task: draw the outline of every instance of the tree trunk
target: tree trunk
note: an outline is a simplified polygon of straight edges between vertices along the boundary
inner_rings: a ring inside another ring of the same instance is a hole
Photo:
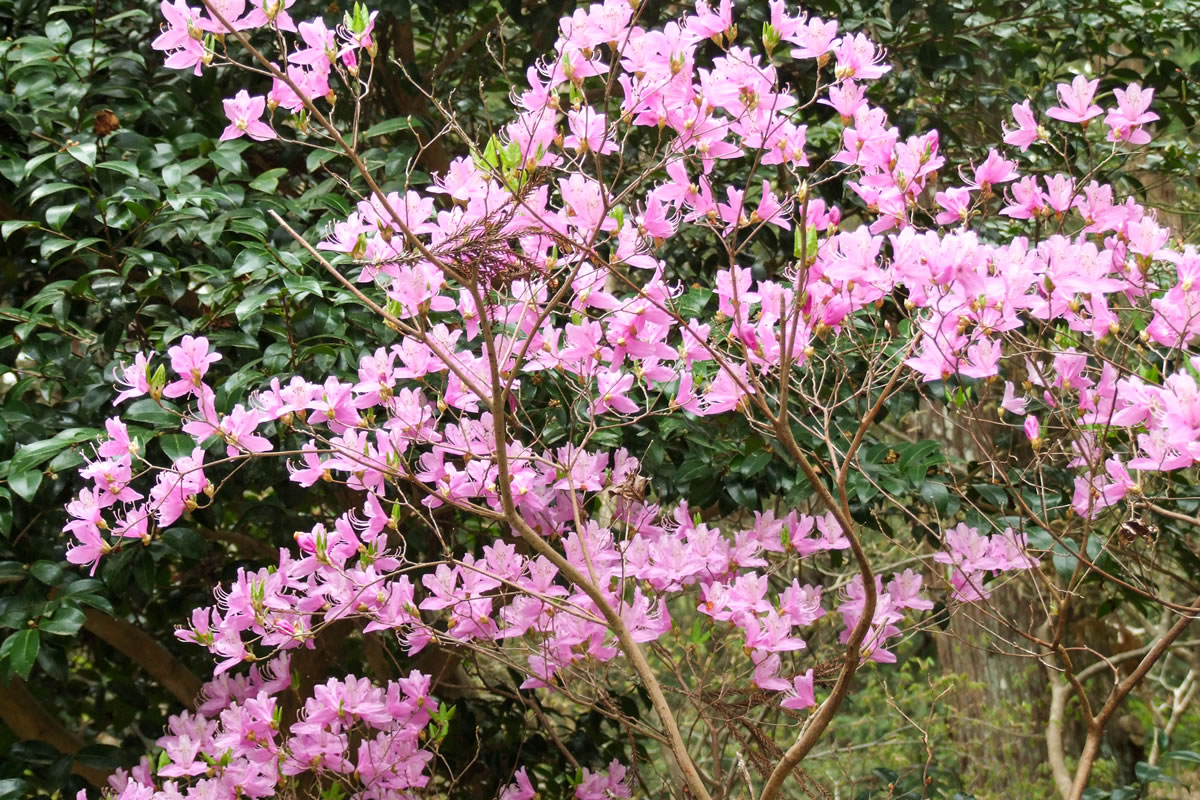
[[[959,608],[953,616],[946,636],[937,637],[938,656],[943,674],[963,676],[963,684],[944,699],[954,710],[951,735],[955,749],[960,752],[960,769],[966,784],[975,788],[981,796],[1003,796],[1015,791],[1014,779],[1044,777],[1045,754],[1044,731],[1048,717],[1049,701],[1044,673],[1039,662],[1014,647],[1002,619],[1027,620],[1031,611],[1023,598],[1020,583],[1013,582],[995,590],[986,606],[969,605]]]

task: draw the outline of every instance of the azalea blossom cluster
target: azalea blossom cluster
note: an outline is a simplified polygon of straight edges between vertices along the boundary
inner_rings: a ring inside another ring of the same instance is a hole
[[[188,0],[161,0],[160,9],[165,23],[163,31],[152,43],[153,48],[167,53],[164,66],[174,69],[192,69],[197,76],[214,63],[218,48],[217,37],[266,27],[281,36],[286,32],[298,38],[296,48],[282,53],[287,80],[275,79],[269,94],[252,96],[245,88],[223,102],[229,124],[220,137],[222,141],[247,136],[256,141],[273,140],[278,135],[274,127],[262,118],[269,108],[273,113],[279,106],[290,112],[302,112],[305,99],[337,102],[331,76],[338,74],[348,87],[360,73],[360,52],[372,59],[377,49],[372,38],[377,12],[369,12],[358,2],[345,14],[342,24],[329,28],[323,16],[298,23],[287,13],[296,0],[209,0],[200,7],[188,6]]]
[[[196,447],[166,467],[148,463],[118,416],[81,476],[90,483],[69,506],[72,563],[94,566],[117,546],[149,539],[213,496],[213,465],[274,455],[284,435],[307,440],[290,462],[291,480],[303,487],[336,480],[363,499],[329,524],[319,521],[269,568],[245,571],[179,634],[216,655],[218,674],[311,643],[322,625],[355,618],[365,632],[390,631],[411,655],[435,641],[521,653],[527,688],[564,687],[575,671],[622,655],[605,608],[614,609],[633,643],[655,642],[673,632],[672,613],[695,611],[744,641],[748,680],[794,711],[815,705],[814,671],[794,668],[806,631],[826,616],[821,586],[786,580],[807,560],[853,546],[834,512],[755,512],[753,525],[709,525],[685,504],[665,509],[626,489],[642,482],[638,460],[624,449],[603,450],[587,432],[558,447],[546,447],[515,418],[523,393],[547,383],[564,388],[583,432],[659,414],[753,415],[772,407],[782,385],[891,302],[913,322],[902,373],[915,382],[1006,382],[1002,410],[1019,417],[1035,452],[1072,451],[1077,513],[1091,517],[1141,488],[1127,470],[1165,472],[1200,462],[1200,390],[1178,355],[1200,334],[1200,254],[1174,247],[1152,213],[1107,186],[1061,174],[1034,176],[997,150],[959,175],[964,185],[936,188],[944,164],[935,131],[902,138],[866,87],[889,69],[869,39],[773,2],[759,51],[741,42],[729,0],[646,31],[627,0],[605,0],[562,20],[554,54],[528,70],[528,86],[514,92],[515,118],[485,151],[455,160],[427,191],[372,192],[317,245],[373,295],[400,339],[360,358],[357,379],[274,380],[245,403],[219,410],[207,372],[221,358],[203,337],[186,336],[167,351],[168,366],[143,353],[119,371],[119,402],[146,395],[175,413]],[[270,95],[229,100],[226,137],[274,138],[266,105],[302,114],[327,94],[330,70],[357,70],[356,51],[370,48],[371,15],[358,8],[336,33],[317,22],[293,24],[282,1],[246,13],[244,2],[212,4],[237,29],[297,30],[308,47],[289,54]],[[781,275],[759,279],[737,254],[711,278],[717,308],[682,313],[684,292],[659,257],[663,244],[689,225],[737,248],[768,227],[796,237],[795,262]],[[865,623],[862,657],[887,663],[906,614],[932,609],[920,571],[850,580],[837,601],[844,643]],[[351,679],[327,689],[329,703],[355,703],[382,750],[404,760],[405,787],[380,783],[372,796],[396,797],[419,779],[427,755],[404,737],[428,723],[428,698],[399,723],[390,704],[413,701],[412,678],[383,690]],[[987,598],[985,577],[1036,566],[1019,531],[985,534],[963,523],[943,532],[952,598],[969,603]],[[448,505],[495,524],[498,536],[481,548],[415,572],[403,556],[400,508]],[[185,775],[235,731],[270,718],[262,693],[230,698],[218,716],[181,716],[173,732],[171,777]],[[313,707],[289,736],[305,756],[258,773],[262,787],[295,764],[336,771],[357,762],[336,741],[346,720]],[[1123,373],[1102,355],[1132,309],[1148,315],[1145,336],[1173,366],[1159,379]],[[202,35],[217,23],[179,1],[163,6],[169,67],[199,69],[213,59]],[[1112,148],[1145,142],[1150,94],[1135,85],[1121,91],[1105,119]],[[1093,81],[1064,83],[1046,117],[1076,127],[1100,115]],[[625,186],[606,185],[601,167],[641,133],[659,142],[647,167]],[[786,55],[813,63],[818,84],[808,105],[780,81],[776,61]],[[805,135],[819,104],[832,108],[841,133],[830,153],[811,152]],[[1017,125],[1005,142],[1022,150],[1050,141],[1028,101],[1013,108]],[[620,764],[588,774],[578,797],[628,796]],[[515,518],[559,549],[563,562],[518,550],[508,534]],[[844,176],[855,206],[849,212],[816,196],[826,170]],[[1098,435],[1075,436],[1080,425],[1127,429],[1125,453]],[[1048,327],[1074,344],[1051,343],[1030,361],[1026,341]],[[526,772],[504,794],[523,800],[534,793]],[[994,234],[1003,223],[1036,226],[1031,237]],[[256,729],[248,744],[269,749],[279,733]],[[611,108],[592,100],[606,84],[614,88]],[[569,568],[598,589],[599,597],[563,574]],[[302,750],[309,734],[334,749]]]
[[[365,678],[332,679],[314,687],[295,721],[284,726],[281,695],[291,687],[290,660],[285,654],[236,677],[221,675],[203,687],[195,712],[186,711],[169,719],[168,732],[156,742],[162,753],[154,770],[147,759],[128,773],[120,771],[110,780],[119,800],[171,800],[275,796],[285,779],[306,772],[320,779],[350,779],[359,789],[354,796],[362,798],[411,796],[408,791],[427,785],[426,765],[433,755],[419,740],[439,705],[430,695],[430,676],[416,672],[380,688]]]
[[[975,602],[986,599],[990,593],[982,581],[987,574],[1016,570],[1031,569],[1037,566],[1037,561],[1030,557],[1026,549],[1026,536],[1009,528],[1000,533],[989,536],[981,534],[976,528],[961,524],[942,533],[948,548],[946,552],[937,553],[934,557],[937,562],[954,565],[951,581],[956,599],[965,602]]]
[[[1117,88],[1113,93],[1118,105],[1106,112],[1094,102],[1100,79],[1089,80],[1083,75],[1077,75],[1070,84],[1060,84],[1055,88],[1060,105],[1048,108],[1045,115],[1056,120],[1085,126],[1093,119],[1105,113],[1104,124],[1109,127],[1105,138],[1112,143],[1147,144],[1152,138],[1144,126],[1159,119],[1156,113],[1148,111],[1155,91],[1133,84],[1123,89]],[[1047,131],[1037,123],[1029,100],[1012,106],[1012,112],[1018,127],[1005,133],[1004,141],[1025,151],[1032,143],[1049,138]]]
[[[218,658],[217,674],[258,657],[256,650],[307,646],[321,624],[352,616],[362,620],[365,632],[396,630],[412,655],[435,639],[463,642],[533,638],[524,688],[548,686],[562,668],[588,657],[605,662],[619,654],[593,600],[561,580],[558,569],[543,556],[527,558],[502,538],[484,547],[481,559],[466,553],[456,564],[440,564],[414,584],[388,546],[388,535],[397,533],[396,519],[383,508],[397,465],[416,461],[415,478],[426,486],[425,504],[485,502],[489,511],[499,508],[485,411],[477,424],[451,423],[439,430],[433,423],[434,404],[407,387],[381,399],[377,354],[364,357],[358,384],[314,384],[298,379],[259,394],[253,410],[241,408],[209,418],[214,392],[196,377],[213,359],[204,340],[191,339],[172,349],[172,368],[180,377],[161,394],[196,393],[199,416],[183,425],[199,444],[219,438],[232,458],[270,451],[270,442],[252,429],[271,420],[304,427],[315,435],[290,477],[302,487],[333,479],[366,493],[363,507],[344,513],[330,529],[321,523],[295,537],[298,553],[282,550],[278,565],[252,573],[242,570],[214,608],[197,609],[181,637],[209,648]],[[694,519],[684,503],[667,515],[640,501],[622,501],[615,509],[617,526],[602,527],[590,519],[573,531],[574,510],[636,478],[638,461],[621,449],[612,456],[569,449],[534,454],[513,441],[507,449],[521,512],[541,530],[560,532],[567,561],[604,588],[637,642],[654,641],[672,630],[666,600],[687,589],[699,590],[699,612],[740,629],[754,664],[754,685],[777,692],[796,687],[780,675],[781,655],[807,646],[796,632],[822,618],[821,587],[793,584],[773,593],[765,569],[772,563],[850,547],[834,515],[755,513],[755,526],[728,534]],[[207,488],[197,453],[170,470],[159,471],[150,502],[122,515],[142,521],[136,530],[144,532],[151,517],[160,526],[168,525]],[[885,647],[905,609],[926,610],[933,604],[920,596],[922,577],[908,570],[888,583],[886,601],[878,604],[864,654],[877,661],[895,660]],[[96,526],[97,546],[82,540],[67,556],[77,562],[100,559],[107,544]],[[852,588],[841,610],[847,635],[862,614],[862,594]],[[368,409],[385,409],[387,422],[371,436],[364,435],[358,414]],[[113,419],[114,442],[129,440],[123,422]],[[443,612],[444,627],[426,622],[419,612]],[[449,472],[451,462],[468,458],[467,470]]]
[[[1190,368],[1170,374],[1160,386],[1134,374],[1123,376],[1112,363],[1104,363],[1095,379],[1077,369],[1072,376],[1071,368],[1055,369],[1056,383],[1073,381],[1081,393],[1090,396],[1080,405],[1088,407],[1082,420],[1098,428],[1108,427],[1130,431],[1136,442],[1125,464],[1120,453],[1107,452],[1093,429],[1071,442],[1071,457],[1067,464],[1080,470],[1075,478],[1072,508],[1079,516],[1092,518],[1129,497],[1143,495],[1143,480],[1137,473],[1154,473],[1185,469],[1200,461],[1200,389],[1195,375],[1200,374],[1200,357],[1192,356],[1187,363]],[[1179,261],[1191,263],[1189,271],[1195,271],[1200,263],[1193,252]],[[1056,358],[1056,365],[1067,358],[1082,363],[1083,355],[1064,354]]]
[[[587,768],[582,768],[582,779],[574,793],[575,800],[619,800],[630,797],[631,793],[626,781],[628,769],[617,760],[612,760],[607,770],[593,772]],[[526,768],[522,767],[514,773],[514,782],[504,789],[499,796],[500,800],[535,800],[537,794]]]

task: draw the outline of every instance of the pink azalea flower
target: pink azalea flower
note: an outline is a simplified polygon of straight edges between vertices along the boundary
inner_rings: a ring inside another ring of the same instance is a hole
[[[598,386],[596,398],[591,406],[590,413],[596,415],[612,410],[624,414],[629,414],[637,412],[639,407],[634,401],[626,397],[626,393],[634,386],[634,374],[625,372],[614,371],[602,372],[597,379]]]
[[[841,80],[853,78],[860,80],[872,80],[877,79],[891,70],[891,66],[883,63],[884,55],[882,51],[878,51],[875,44],[862,33],[844,36],[833,49],[837,64],[835,74]]]
[[[150,369],[149,358],[144,354],[139,352],[135,357],[134,364],[127,366],[122,364],[114,377],[119,384],[127,387],[114,399],[113,404],[117,405],[128,399],[141,396],[148,393],[151,389],[149,381],[150,375]]]
[[[525,767],[522,767],[514,773],[515,782],[506,787],[501,793],[500,800],[533,800],[536,794]]]
[[[598,113],[589,105],[568,113],[568,124],[571,134],[564,139],[564,146],[575,150],[580,153],[590,152],[604,154],[616,152],[617,146],[615,142],[605,137],[607,121],[604,115]]]
[[[277,105],[296,114],[305,107],[305,100],[312,101],[327,96],[330,91],[328,70],[310,69],[294,64],[288,64],[286,71],[288,78],[296,86],[295,90],[286,82],[274,77],[271,91],[267,95],[267,104]]]
[[[1001,409],[1018,416],[1024,415],[1029,398],[1024,397],[1018,398],[1015,393],[1015,386],[1012,381],[1005,381],[1005,388],[1003,398],[1001,404]]]
[[[837,38],[838,24],[836,20],[824,21],[816,17],[810,17],[805,24],[801,26],[791,35],[781,37],[785,40],[798,46],[791,51],[791,57],[799,59],[821,59],[826,56],[833,47]]]
[[[206,337],[193,337],[186,334],[178,345],[171,347],[168,351],[171,361],[172,370],[179,375],[180,379],[166,386],[163,391],[164,396],[174,398],[190,394],[199,394],[203,379],[210,365],[222,359],[220,354],[209,352],[209,343]]]
[[[97,452],[103,458],[116,458],[136,454],[138,449],[137,443],[130,439],[127,427],[118,417],[113,417],[106,420],[105,424],[107,433],[109,438],[100,445]]]
[[[213,11],[206,9],[206,15],[200,19],[198,25],[202,30],[217,34],[224,34],[232,30],[244,30],[250,27],[241,19],[246,7],[246,0],[207,0]],[[228,28],[218,19],[217,14],[231,27]]]
[[[66,558],[70,563],[82,566],[90,565],[89,575],[94,575],[101,557],[109,552],[111,548],[104,540],[98,529],[91,528],[74,531],[78,543],[68,548]]]
[[[1029,175],[1017,181],[1010,189],[1012,202],[1000,211],[1002,215],[1017,219],[1032,219],[1046,209],[1045,196],[1037,182],[1036,176]]]
[[[971,199],[970,190],[965,187],[955,187],[935,194],[935,200],[944,210],[938,213],[936,217],[936,222],[941,225],[948,225],[956,223],[964,223],[969,219],[971,208]]]
[[[1053,176],[1044,177],[1047,187],[1045,197],[1047,204],[1058,214],[1066,214],[1075,202],[1075,187],[1073,179],[1060,173]]]
[[[152,43],[153,49],[171,52],[163,65],[171,69],[185,69],[194,68],[195,75],[200,75],[203,66],[210,62],[212,54],[205,48],[200,25],[200,9],[188,7],[186,0],[161,0],[160,9],[168,27]]]
[[[1019,176],[1014,162],[1004,159],[993,149],[989,149],[988,155],[984,162],[975,167],[972,182],[967,185],[985,192],[990,191],[993,185],[1012,181]]]
[[[220,137],[221,142],[247,135],[258,142],[277,138],[277,134],[270,125],[262,121],[261,118],[266,109],[266,99],[262,96],[251,97],[243,88],[232,98],[224,99],[223,104],[226,115],[230,122]]]
[[[1027,437],[1034,449],[1038,449],[1041,443],[1040,428],[1040,423],[1038,419],[1035,415],[1027,415],[1024,422],[1024,431]]]
[[[828,97],[817,101],[821,104],[830,106],[836,110],[841,117],[844,124],[847,124],[866,103],[866,85],[851,80],[847,80],[829,87]]]
[[[1102,109],[1091,101],[1099,84],[1099,79],[1089,81],[1082,75],[1077,75],[1070,84],[1058,84],[1056,90],[1061,105],[1047,109],[1046,114],[1051,118],[1066,122],[1083,124],[1102,113]]]
[[[696,14],[686,18],[686,31],[696,41],[720,35],[732,27],[732,5],[731,0],[719,0],[718,11],[714,13],[706,0],[696,0]]]
[[[787,689],[784,699],[780,702],[781,707],[793,710],[802,710],[816,705],[814,686],[814,671],[810,668],[804,673],[793,678],[791,687]]]
[[[336,31],[327,27],[323,18],[318,17],[310,21],[299,23],[298,34],[307,47],[290,54],[288,58],[288,64],[302,65],[328,72],[337,56],[338,47]]]
[[[781,666],[781,656],[777,653],[767,653],[760,651],[753,651],[752,656],[755,666],[753,681],[754,686],[769,691],[784,691],[793,688],[793,684],[777,675]]]
[[[294,5],[297,0],[254,0],[253,8],[246,16],[243,23],[246,27],[260,27],[268,25],[272,25],[280,31],[297,32],[297,26],[286,10]]]
[[[930,610],[934,608],[934,602],[925,597],[921,596],[923,577],[911,569],[907,569],[902,573],[895,574],[887,586],[887,592],[893,603],[900,608],[915,610]]]
[[[1004,142],[1020,148],[1024,152],[1031,145],[1041,137],[1040,130],[1030,106],[1030,100],[1026,99],[1023,103],[1012,105],[1011,110],[1018,127],[1012,130],[1005,129]]]
[[[1148,110],[1154,94],[1154,89],[1145,89],[1133,82],[1125,89],[1115,88],[1114,93],[1118,103],[1117,108],[1109,110],[1104,121],[1109,128],[1107,139],[1112,142],[1127,142],[1131,144],[1147,144],[1150,140],[1150,136],[1141,126],[1160,118],[1157,114]]]

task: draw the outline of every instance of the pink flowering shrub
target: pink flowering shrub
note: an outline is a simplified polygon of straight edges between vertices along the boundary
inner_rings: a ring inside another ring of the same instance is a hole
[[[1152,213],[1095,179],[1103,165],[1149,138],[1151,93],[1131,84],[1110,104],[1084,75],[1057,88],[1058,106],[1013,105],[1013,127],[978,165],[945,165],[936,131],[901,134],[867,92],[890,68],[870,39],[773,2],[761,37],[739,30],[729,0],[647,31],[627,0],[607,0],[562,19],[555,49],[513,91],[513,113],[496,137],[457,160],[424,191],[382,192],[335,112],[338,102],[359,102],[373,55],[373,16],[357,5],[339,26],[291,19],[287,3],[206,2],[201,9],[163,1],[165,66],[199,72],[228,65],[241,46],[249,85],[223,104],[229,121],[221,139],[290,137],[347,151],[370,191],[309,249],[398,335],[360,358],[357,379],[275,380],[246,402],[221,408],[208,369],[226,357],[190,335],[161,355],[141,353],[119,375],[117,405],[145,395],[175,416],[196,447],[168,464],[142,454],[117,413],[82,476],[89,484],[69,507],[70,561],[91,569],[117,549],[144,544],[228,487],[230,470],[259,458],[287,458],[295,484],[340,483],[354,502],[295,535],[295,547],[217,590],[177,636],[211,652],[216,666],[202,706],[173,718],[158,760],[117,781],[121,798],[272,796],[316,780],[362,798],[408,798],[429,781],[437,739],[423,734],[440,709],[429,677],[417,672],[383,687],[351,674],[312,688],[293,724],[280,725],[279,694],[288,688],[287,658],[336,622],[394,638],[411,657],[432,646],[467,649],[523,674],[521,687],[585,705],[617,660],[644,686],[657,715],[652,738],[679,770],[692,797],[709,798],[712,783],[677,718],[700,712],[667,693],[690,689],[668,645],[688,622],[738,646],[722,653],[730,683],[785,711],[792,727],[760,796],[770,800],[828,726],[863,662],[891,663],[900,637],[931,620],[935,603],[985,602],[1001,575],[1042,574],[1037,547],[1088,560],[1087,538],[1111,530],[1123,505],[1158,492],[1200,459],[1200,357],[1188,357],[1200,329],[1200,252],[1173,244]],[[854,479],[872,494],[863,446],[886,403],[902,391],[928,392],[968,427],[987,421],[981,447],[1016,515],[992,514],[988,529],[948,516],[931,530],[941,545],[902,570],[881,567],[884,533],[858,513],[847,488]],[[741,518],[709,519],[683,502],[662,505],[637,456],[608,435],[654,418],[743,416],[770,445],[763,452],[802,474],[810,489],[799,508],[746,508]],[[480,531],[479,549],[465,550],[445,534],[441,561],[417,562],[405,552],[405,518],[438,528],[448,508]],[[687,292],[661,257],[683,235],[705,237],[725,254],[727,265]],[[1104,147],[1087,174],[1035,169],[1014,149],[1064,157],[1072,136]],[[575,798],[631,797],[628,764],[582,767]],[[530,404],[552,386],[570,422],[562,444],[545,445]],[[765,235],[796,243],[785,268],[769,276],[752,264]],[[832,674],[807,655],[811,630],[839,621]],[[854,573],[831,592],[812,579],[833,557],[850,559]],[[813,61],[813,86],[786,85],[780,64]],[[522,767],[501,797],[531,799],[538,789]],[[1065,474],[1074,487],[1069,503],[1054,501],[1053,483]],[[849,429],[829,424],[832,409],[854,410]]]

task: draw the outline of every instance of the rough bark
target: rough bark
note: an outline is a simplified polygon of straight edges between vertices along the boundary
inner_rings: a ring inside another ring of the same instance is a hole
[[[1014,582],[995,590],[987,607],[962,607],[952,618],[947,636],[937,637],[938,657],[943,673],[962,676],[965,683],[945,698],[954,710],[955,724],[950,728],[955,747],[962,754],[960,767],[964,775],[971,775],[970,784],[986,796],[1013,788],[1013,776],[1034,776],[1046,759],[1041,743],[1049,714],[1044,675],[1039,663],[1008,643],[1011,636],[997,616],[1015,620],[1028,619],[1031,612],[1022,595],[1021,586]]]

